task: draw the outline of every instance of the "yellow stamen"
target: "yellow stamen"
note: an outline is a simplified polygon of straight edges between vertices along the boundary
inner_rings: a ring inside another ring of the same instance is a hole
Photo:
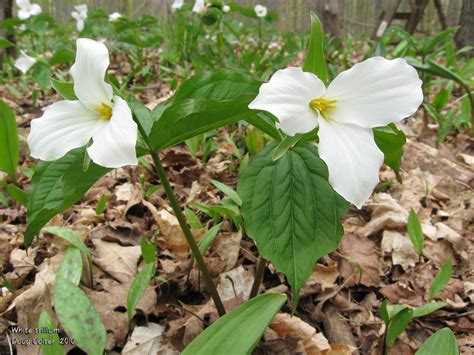
[[[328,113],[329,109],[332,109],[336,107],[335,102],[336,104],[337,100],[331,100],[323,98],[320,98],[311,100],[309,104],[309,106],[316,110],[322,115],[324,119],[329,120],[329,115]]]
[[[103,102],[102,102],[100,107],[96,108],[95,111],[99,113],[101,119],[110,119],[112,115],[112,107],[109,105]]]

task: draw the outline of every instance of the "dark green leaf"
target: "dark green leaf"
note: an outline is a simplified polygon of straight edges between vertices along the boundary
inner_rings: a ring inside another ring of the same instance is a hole
[[[144,261],[149,264],[154,264],[156,260],[156,245],[153,243],[148,242],[146,236],[143,236],[140,243],[141,251]]]
[[[407,230],[411,241],[415,249],[420,256],[423,253],[424,239],[423,233],[420,222],[415,211],[411,209],[409,214],[407,226]]]
[[[275,120],[271,114],[267,112],[261,111],[251,115],[245,119],[246,121],[259,129],[274,139],[278,141],[282,141],[282,136],[278,130],[275,125]]]
[[[31,75],[33,79],[43,90],[48,88],[49,83],[50,79],[50,74],[51,74],[49,66],[41,62],[37,62],[36,64],[32,66],[31,71]]]
[[[410,308],[405,308],[396,314],[395,314],[391,320],[387,328],[385,341],[386,347],[389,347],[406,328],[411,320],[413,312]]]
[[[19,187],[13,184],[8,184],[6,188],[7,192],[14,201],[24,206],[26,206],[28,201],[28,194],[23,190]]]
[[[459,130],[464,126],[470,128],[472,125],[471,116],[472,118],[472,112],[471,103],[468,97],[465,97],[465,98],[461,100],[461,112],[457,118],[455,124],[455,128]]]
[[[413,317],[422,317],[438,310],[446,306],[448,304],[444,302],[431,302],[433,303],[428,303],[414,309],[413,313]]]
[[[78,100],[74,91],[74,87],[73,83],[63,82],[53,79],[51,79],[51,84],[54,89],[63,99],[68,100]]]
[[[74,61],[75,57],[75,53],[72,51],[68,49],[64,48],[59,48],[54,54],[50,60],[50,64],[53,65],[71,63]]]
[[[192,229],[198,229],[203,228],[203,226],[200,220],[196,214],[190,209],[186,207],[184,209],[184,213],[186,217],[186,219],[188,223]]]
[[[455,335],[453,333],[449,328],[443,328],[438,331],[428,338],[426,342],[422,345],[415,355],[458,355],[459,351]]]
[[[1,38],[0,36],[0,49],[8,48],[16,46],[15,45],[15,44],[8,40],[4,38]]]
[[[40,315],[38,326],[41,329],[50,331],[52,332],[47,332],[43,331],[38,334],[39,338],[43,340],[43,342],[41,345],[41,349],[44,355],[63,355],[64,352],[60,344],[59,334],[56,331],[57,329],[55,324],[48,312],[43,309]]]
[[[250,354],[257,344],[268,325],[287,299],[283,294],[273,293],[267,293],[252,299],[239,306],[215,322],[208,328],[191,342],[182,353],[182,355],[234,354]]]
[[[384,163],[388,166],[393,169],[396,174],[399,181],[401,181],[400,173],[401,161],[403,154],[403,147],[406,142],[406,138],[404,133],[400,130],[392,123],[387,126],[375,128],[373,129],[375,141],[379,149],[383,152],[384,156]]]
[[[233,201],[239,206],[241,206],[242,202],[241,198],[240,197],[236,191],[235,191],[230,187],[224,184],[219,181],[211,179],[211,183],[220,190]]]
[[[69,281],[61,277],[57,277],[54,289],[54,305],[56,313],[61,324],[64,329],[69,336],[74,339],[76,345],[90,355],[102,355],[105,347],[107,338],[106,329],[101,320],[97,312],[87,296],[82,290]]]
[[[381,305],[379,309],[379,313],[380,317],[384,322],[386,326],[387,326],[390,320],[390,315],[389,317],[387,306],[388,308],[388,300],[384,300]]]
[[[51,218],[65,210],[81,199],[83,195],[98,179],[111,170],[91,163],[89,168],[85,173],[82,169],[82,166],[84,158],[85,148],[79,148],[69,152],[63,157],[55,161],[47,162],[43,161],[38,164],[30,187],[28,203],[28,225],[25,234],[25,243],[28,247],[33,238],[39,231]]]
[[[327,167],[318,156],[317,148],[308,143],[300,143],[275,162],[272,158],[276,144],[271,144],[251,161],[240,178],[237,190],[243,201],[242,213],[248,235],[256,241],[258,250],[263,257],[270,260],[277,270],[284,273],[287,277],[295,296],[292,304],[296,304],[299,291],[313,270],[314,264],[319,258],[336,249],[343,232],[339,219],[349,206],[329,185]]]
[[[200,241],[198,246],[200,251],[203,256],[214,240],[218,233],[221,227],[222,223],[222,222],[212,227],[203,237]]]
[[[18,135],[15,116],[12,110],[0,99],[0,170],[5,172],[14,179],[16,179],[16,169],[18,165],[19,157]]]
[[[311,34],[310,41],[306,55],[305,61],[302,69],[306,72],[310,72],[318,76],[326,85],[328,81],[326,65],[324,50],[324,33],[323,28],[321,22],[317,16],[311,11]]]
[[[435,298],[438,293],[448,284],[452,276],[453,268],[452,261],[449,259],[443,263],[435,277],[432,282],[430,289],[430,295],[429,299],[430,301]]]
[[[154,263],[148,263],[138,272],[131,285],[128,293],[127,302],[127,310],[129,321],[132,317],[133,311],[149,285],[150,281],[153,276],[155,271],[155,267]]]

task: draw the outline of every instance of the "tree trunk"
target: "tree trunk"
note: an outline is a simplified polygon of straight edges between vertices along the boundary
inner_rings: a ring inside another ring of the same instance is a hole
[[[470,46],[474,45],[474,1],[470,0],[463,0],[462,4],[461,13],[459,20],[459,24],[460,28],[456,35],[455,39],[456,43],[460,48],[470,45]]]
[[[339,20],[338,9],[338,0],[324,0],[319,2],[318,3],[318,9],[317,13],[321,20],[325,32],[329,33],[333,36],[338,38],[341,37],[341,29]]]

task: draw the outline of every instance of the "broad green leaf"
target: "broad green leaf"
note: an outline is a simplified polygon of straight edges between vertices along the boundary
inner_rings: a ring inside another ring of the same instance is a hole
[[[50,65],[55,65],[60,64],[71,63],[74,61],[75,57],[75,53],[72,51],[68,49],[64,48],[59,48],[54,54],[50,60]]]
[[[70,246],[67,250],[61,263],[58,272],[58,276],[70,282],[76,286],[78,286],[80,282],[82,274],[82,258],[80,250],[74,246]]]
[[[289,149],[293,147],[301,140],[302,136],[301,134],[297,134],[294,136],[286,136],[278,145],[274,150],[273,152],[272,159],[275,161],[279,159],[286,154]]]
[[[409,308],[405,308],[394,315],[392,319],[391,319],[387,328],[385,341],[386,347],[389,347],[405,329],[408,325],[412,318],[413,311]]]
[[[232,100],[218,101],[202,98],[188,99],[176,101],[167,108],[165,110],[159,120],[155,122],[151,131],[149,138],[150,143],[155,150],[162,150],[171,147],[199,134],[209,131],[246,118],[254,113],[247,107],[254,97],[254,94],[244,94]]]
[[[51,218],[65,210],[81,199],[84,193],[101,177],[111,170],[91,163],[89,168],[85,173],[82,168],[84,158],[85,148],[79,148],[69,152],[63,157],[55,161],[42,161],[38,164],[34,175],[33,176],[29,193],[28,206],[28,225],[25,234],[25,245],[29,246],[34,237],[39,231]]]
[[[141,252],[144,259],[146,263],[150,264],[154,264],[156,260],[156,245],[152,243],[148,242],[146,236],[143,236],[140,243]]]
[[[326,64],[324,50],[324,33],[320,19],[311,11],[311,35],[309,44],[303,68],[304,72],[310,72],[314,74],[320,78],[326,85],[328,81]]]
[[[433,303],[428,303],[414,309],[413,313],[413,317],[422,317],[438,310],[446,306],[448,304],[444,302],[431,302]]]
[[[455,128],[459,130],[464,126],[470,128],[472,125],[471,116],[472,118],[472,112],[471,103],[468,97],[466,96],[465,98],[461,100],[461,112],[457,118],[455,124]]]
[[[256,241],[259,252],[263,257],[270,260],[277,270],[284,273],[293,289],[294,298],[293,304],[297,304],[299,290],[313,271],[314,263],[321,257],[335,250],[343,233],[343,229],[339,220],[349,205],[329,185],[327,165],[319,158],[317,148],[308,143],[300,143],[275,162],[272,158],[276,144],[272,144],[254,158],[243,172],[238,184],[238,192],[242,199],[242,213],[248,235]]]
[[[13,184],[8,184],[6,187],[7,192],[12,199],[16,202],[24,206],[26,206],[28,201],[28,194],[23,190],[19,187]]]
[[[373,129],[375,141],[379,149],[383,152],[384,156],[384,163],[388,166],[393,169],[396,175],[398,180],[401,181],[400,173],[401,161],[403,154],[403,147],[406,142],[406,138],[404,133],[400,130],[392,123],[387,126],[375,128]]]
[[[198,245],[200,251],[202,255],[204,255],[216,237],[221,227],[222,223],[222,222],[209,229],[208,231],[203,237],[200,241]]]
[[[70,229],[63,227],[54,226],[43,228],[46,232],[57,235],[59,237],[69,242],[70,244],[78,249],[86,255],[89,260],[92,260],[92,256],[89,250],[82,240],[80,239],[79,235]]]
[[[187,207],[184,208],[184,213],[187,221],[191,228],[194,229],[198,229],[203,228],[203,226],[199,218],[192,210]]]
[[[155,121],[156,121],[162,116],[159,114],[155,114],[160,112],[160,108],[165,108],[167,103],[163,102],[158,105],[153,112],[149,109],[140,101],[134,97],[135,96],[130,95],[127,100],[128,103],[134,115],[139,122],[140,126],[144,129],[146,135],[149,135]]]
[[[6,103],[0,100],[0,170],[5,172],[14,179],[16,179],[16,169],[18,165],[19,158],[18,134],[15,116],[13,112]]]
[[[239,206],[241,206],[242,202],[241,198],[240,197],[236,191],[235,191],[230,187],[219,181],[211,179],[211,183],[220,190],[233,201]]]
[[[51,84],[54,89],[63,99],[68,100],[78,100],[74,91],[74,87],[73,83],[63,82],[53,79],[51,79]]]
[[[411,209],[409,214],[407,226],[407,230],[411,241],[415,249],[420,256],[423,252],[424,242],[424,238],[422,228],[419,220],[415,211]]]
[[[129,321],[132,317],[133,311],[149,285],[150,281],[153,276],[155,271],[155,267],[154,263],[147,263],[137,274],[132,282],[128,293],[127,300],[127,310]]]
[[[107,338],[106,329],[96,310],[87,296],[82,290],[69,281],[59,276],[56,279],[54,290],[54,307],[59,320],[62,326],[68,335],[75,340],[75,344],[87,353],[91,355],[102,355],[105,347]]]
[[[48,312],[43,309],[40,315],[38,327],[44,330],[49,330],[52,332],[42,332],[38,334],[39,338],[43,340],[43,344],[41,344],[41,349],[44,355],[63,355],[64,352],[60,344],[59,334],[55,331],[57,329],[55,324]]]
[[[455,335],[453,333],[449,328],[442,328],[427,339],[423,345],[419,348],[415,355],[458,355],[459,351]]]
[[[247,121],[247,122],[256,127],[277,141],[282,141],[282,136],[279,130],[276,128],[274,116],[267,112],[262,111],[258,112],[254,111],[254,114],[244,119]]]
[[[431,301],[449,282],[452,276],[453,268],[452,261],[449,259],[443,263],[440,269],[433,280],[430,289],[430,293],[429,300]]]
[[[273,293],[267,293],[254,298],[244,303],[216,321],[189,344],[182,353],[182,355],[234,354],[250,354],[257,344],[268,325],[287,299],[283,294]]]
[[[4,38],[0,37],[0,49],[8,48],[13,47],[16,45],[12,42]]]

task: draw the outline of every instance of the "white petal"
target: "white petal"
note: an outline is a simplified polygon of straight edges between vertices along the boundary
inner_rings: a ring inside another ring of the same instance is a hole
[[[28,143],[32,157],[48,161],[58,159],[65,155],[68,151],[85,145],[89,141],[97,127],[102,124],[98,113],[91,111],[78,101],[60,101],[46,108],[42,117],[31,120],[31,129],[28,138]]]
[[[109,22],[113,22],[122,17],[121,13],[115,12],[109,15]]]
[[[24,20],[29,19],[27,18],[31,17],[31,13],[28,11],[20,9],[18,12],[18,15],[19,19]]]
[[[249,104],[249,108],[263,110],[270,112],[279,119],[279,127],[287,134],[293,136],[297,133],[306,133],[317,127],[318,117],[318,113],[308,105],[311,100],[319,97],[324,93],[325,87],[323,83],[318,77],[311,73],[303,72],[301,68],[297,67],[291,67],[277,71],[271,78],[269,82],[262,85],[256,98]]]
[[[109,62],[109,54],[106,46],[99,42],[89,39],[81,38],[76,41],[77,45],[76,58],[75,62],[70,71],[74,81],[74,91],[79,100],[88,107],[93,110],[100,106],[102,102],[109,104],[113,95],[113,91],[111,85],[105,82],[104,78]]]
[[[78,12],[74,11],[71,12],[71,17],[72,17],[77,21],[81,20],[80,19],[80,16]]]
[[[23,52],[22,52],[21,56],[15,60],[15,62],[14,66],[24,74],[35,64],[37,60],[34,58],[27,55]]]
[[[204,0],[196,0],[194,5],[192,11],[198,13],[202,13],[206,11],[207,9],[206,5],[205,4]]]
[[[23,9],[29,6],[30,5],[30,1],[28,0],[16,0],[16,2],[17,6],[21,9]]]
[[[137,165],[138,161],[136,155],[135,147],[137,139],[137,126],[132,117],[131,111],[127,104],[122,98],[115,96],[114,99],[115,103],[110,121],[105,125],[96,131],[93,136],[93,143],[88,149],[88,153],[90,157],[95,163],[105,167],[116,168],[128,165]]]
[[[82,32],[84,29],[85,24],[84,20],[80,19],[78,19],[76,24],[76,28],[78,32]]]
[[[380,57],[374,57],[357,64],[350,69],[339,74],[330,84],[324,96],[329,99],[337,99],[336,108],[329,112],[330,118],[341,123],[351,123],[366,127],[384,126],[392,122],[396,122],[413,114],[423,101],[422,82],[419,78],[416,70],[401,58],[390,60]]]
[[[329,171],[329,181],[334,190],[348,201],[361,208],[364,203],[370,196],[379,181],[379,171],[384,159],[383,153],[377,147],[374,140],[372,129],[366,128],[351,124],[345,124],[321,119],[319,123],[319,151],[320,157],[324,160],[328,167]]]
[[[35,15],[39,15],[42,11],[41,7],[39,6],[41,5],[36,4],[32,4],[30,9],[30,13],[35,16]]]

